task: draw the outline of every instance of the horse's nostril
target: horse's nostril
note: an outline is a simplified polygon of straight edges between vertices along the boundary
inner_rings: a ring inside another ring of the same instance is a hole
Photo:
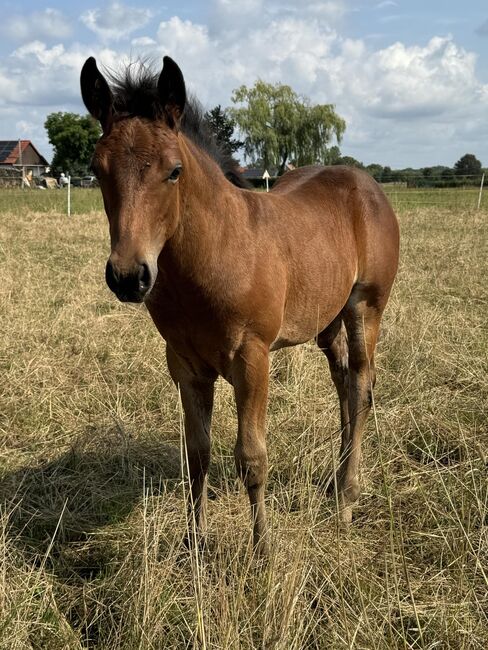
[[[151,284],[151,275],[150,270],[147,264],[144,263],[140,265],[138,274],[139,286],[139,290],[145,293],[149,288]]]

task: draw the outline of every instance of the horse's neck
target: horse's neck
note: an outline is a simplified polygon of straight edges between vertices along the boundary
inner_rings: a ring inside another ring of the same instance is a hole
[[[189,276],[215,271],[219,264],[219,257],[225,247],[231,245],[239,240],[241,231],[245,226],[248,216],[248,209],[242,191],[228,182],[219,166],[184,136],[180,136],[182,141],[180,146],[184,171],[180,188],[180,220],[176,232],[167,244],[171,258],[171,263],[178,266],[183,274]]]

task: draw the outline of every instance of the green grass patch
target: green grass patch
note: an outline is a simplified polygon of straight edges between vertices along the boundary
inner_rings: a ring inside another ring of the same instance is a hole
[[[16,213],[27,212],[67,214],[68,206],[68,192],[66,188],[45,190],[26,188],[22,189],[0,188],[0,213]],[[72,187],[71,192],[71,215],[82,215],[87,213],[103,211],[103,203],[101,193],[98,188],[80,188]]]

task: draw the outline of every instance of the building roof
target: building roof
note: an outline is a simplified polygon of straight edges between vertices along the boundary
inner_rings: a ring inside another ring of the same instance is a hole
[[[39,165],[44,166],[48,166],[48,162],[39,152],[30,140],[0,140],[0,164],[5,165],[11,165],[20,164],[20,153],[26,151],[30,146],[38,156],[39,160]]]

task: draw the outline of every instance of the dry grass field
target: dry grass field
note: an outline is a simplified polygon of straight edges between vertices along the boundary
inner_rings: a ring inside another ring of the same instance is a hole
[[[374,413],[369,420],[364,445],[361,497],[350,529],[337,526],[334,502],[323,491],[339,438],[338,406],[325,359],[313,344],[274,354],[268,424],[270,471],[267,498],[273,536],[273,551],[268,565],[257,565],[251,556],[247,496],[235,478],[233,455],[236,421],[231,391],[222,381],[218,386],[213,429],[213,458],[210,476],[209,543],[202,555],[184,550],[180,544],[185,530],[185,484],[180,455],[181,410],[166,369],[164,347],[144,308],[119,304],[104,284],[104,267],[109,247],[105,217],[95,212],[74,217],[16,209],[0,213],[0,517],[0,646],[1,650],[269,649],[483,649],[488,647],[488,425],[488,212],[418,209],[401,213],[402,251],[400,272],[385,318],[377,356],[378,377]]]

